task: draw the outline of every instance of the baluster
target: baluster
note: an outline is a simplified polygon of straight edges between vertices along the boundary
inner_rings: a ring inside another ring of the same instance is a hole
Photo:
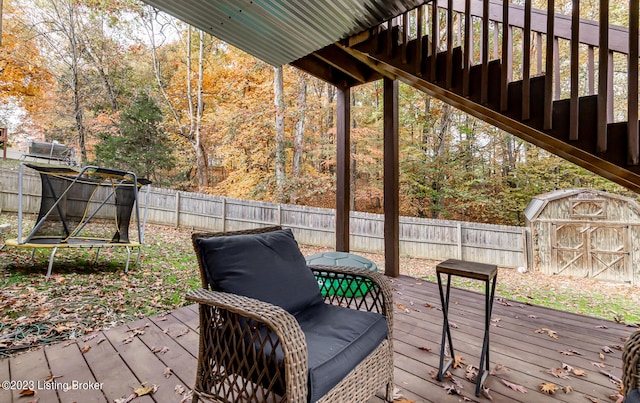
[[[543,65],[542,44],[543,44],[542,39],[542,34],[538,32],[537,31],[534,35],[534,36],[536,40],[536,56],[537,60],[536,73],[539,76],[543,74]]]
[[[639,34],[639,14],[640,0],[630,0],[629,7],[629,44],[628,67],[628,79],[629,83],[628,88],[628,155],[627,160],[629,165],[638,165],[640,157],[638,103],[638,64],[639,52],[638,48],[639,44],[638,38]]]
[[[508,108],[508,85],[511,80],[512,65],[511,61],[512,59],[512,49],[511,45],[512,31],[509,25],[509,0],[503,0],[503,17],[502,28],[503,32],[502,41],[502,53],[501,86],[501,110],[505,112]]]
[[[523,73],[522,88],[522,119],[526,120],[530,119],[530,104],[531,100],[530,95],[530,86],[531,50],[531,16],[532,10],[531,1],[525,1],[525,8],[523,36],[523,47],[522,51],[523,55],[523,68],[522,75]]]
[[[577,140],[579,133],[579,50],[580,16],[580,5],[579,0],[573,0],[572,9],[571,37],[570,78],[570,123],[569,140]]]
[[[465,17],[464,40],[463,63],[463,96],[469,96],[469,82],[470,68],[473,54],[472,39],[472,28],[471,5],[471,0],[465,0]]]
[[[423,37],[423,16],[424,10],[422,5],[417,8],[417,25],[416,29],[417,33],[415,53],[415,69],[416,75],[421,76],[423,63],[422,57]]]
[[[481,75],[481,104],[486,104],[488,101],[488,79],[489,75],[488,68],[489,44],[489,0],[483,0],[482,25],[482,49],[481,53],[482,58]]]
[[[404,12],[402,18],[402,25],[403,23],[402,29],[403,33],[402,38],[402,52],[401,56],[402,60],[402,64],[408,64],[408,54],[409,32],[409,16],[408,12]]]
[[[608,113],[608,94],[609,60],[608,40],[609,30],[608,26],[609,18],[609,0],[600,0],[599,33],[599,63],[598,67],[599,73],[598,79],[597,134],[597,152],[607,152],[607,135]]]
[[[552,130],[553,100],[553,76],[555,37],[554,39],[555,11],[555,0],[548,0],[547,11],[547,27],[546,50],[546,57],[545,66],[546,70],[545,77],[545,88],[544,111],[544,124],[543,126],[545,130]]]

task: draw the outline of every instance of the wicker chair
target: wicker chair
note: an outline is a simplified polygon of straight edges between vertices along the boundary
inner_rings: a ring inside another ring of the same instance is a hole
[[[622,392],[625,397],[625,403],[640,403],[640,331],[635,331],[628,339],[625,344],[622,355],[623,365]]]
[[[307,266],[290,230],[282,230],[279,226],[254,230],[219,233],[193,233],[192,239],[199,263],[203,288],[189,292],[186,299],[199,303],[200,321],[200,339],[198,363],[193,402],[201,397],[223,402],[333,402],[364,403],[382,389],[387,401],[392,401],[393,388],[392,297],[388,280],[378,273],[350,267],[320,266]],[[295,262],[294,269],[285,273],[282,268]],[[311,297],[311,303],[299,301]]]

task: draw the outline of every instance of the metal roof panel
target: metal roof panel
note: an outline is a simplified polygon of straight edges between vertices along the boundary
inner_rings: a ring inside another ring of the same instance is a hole
[[[255,0],[234,1],[230,0],[143,0],[143,1],[260,59],[275,66],[287,64],[337,41],[375,26],[386,20],[411,9],[425,1],[419,0]]]

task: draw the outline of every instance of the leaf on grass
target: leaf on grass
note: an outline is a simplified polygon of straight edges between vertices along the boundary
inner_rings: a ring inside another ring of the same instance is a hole
[[[550,383],[539,383],[539,388],[542,393],[545,393],[550,395],[554,395],[556,392],[558,388],[556,384]]]
[[[170,367],[166,367],[163,373],[163,375],[166,377],[164,378],[168,378],[172,375],[172,371]]]
[[[81,350],[82,354],[84,354],[88,352],[91,348],[91,346],[89,345],[85,345]]]
[[[556,339],[558,339],[558,335],[557,332],[551,329],[546,328],[536,329],[535,332],[537,334],[545,334],[545,333],[550,337]]]
[[[524,394],[525,393],[527,393],[527,389],[521,385],[516,384],[502,379],[502,381],[506,386],[515,391],[517,391]]]

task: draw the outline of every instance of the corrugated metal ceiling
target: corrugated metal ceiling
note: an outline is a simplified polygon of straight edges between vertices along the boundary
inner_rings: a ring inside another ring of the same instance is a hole
[[[145,2],[258,58],[275,66],[287,64],[346,37],[363,31],[415,7],[426,1],[422,0],[255,0],[248,1],[201,0],[142,0]]]

